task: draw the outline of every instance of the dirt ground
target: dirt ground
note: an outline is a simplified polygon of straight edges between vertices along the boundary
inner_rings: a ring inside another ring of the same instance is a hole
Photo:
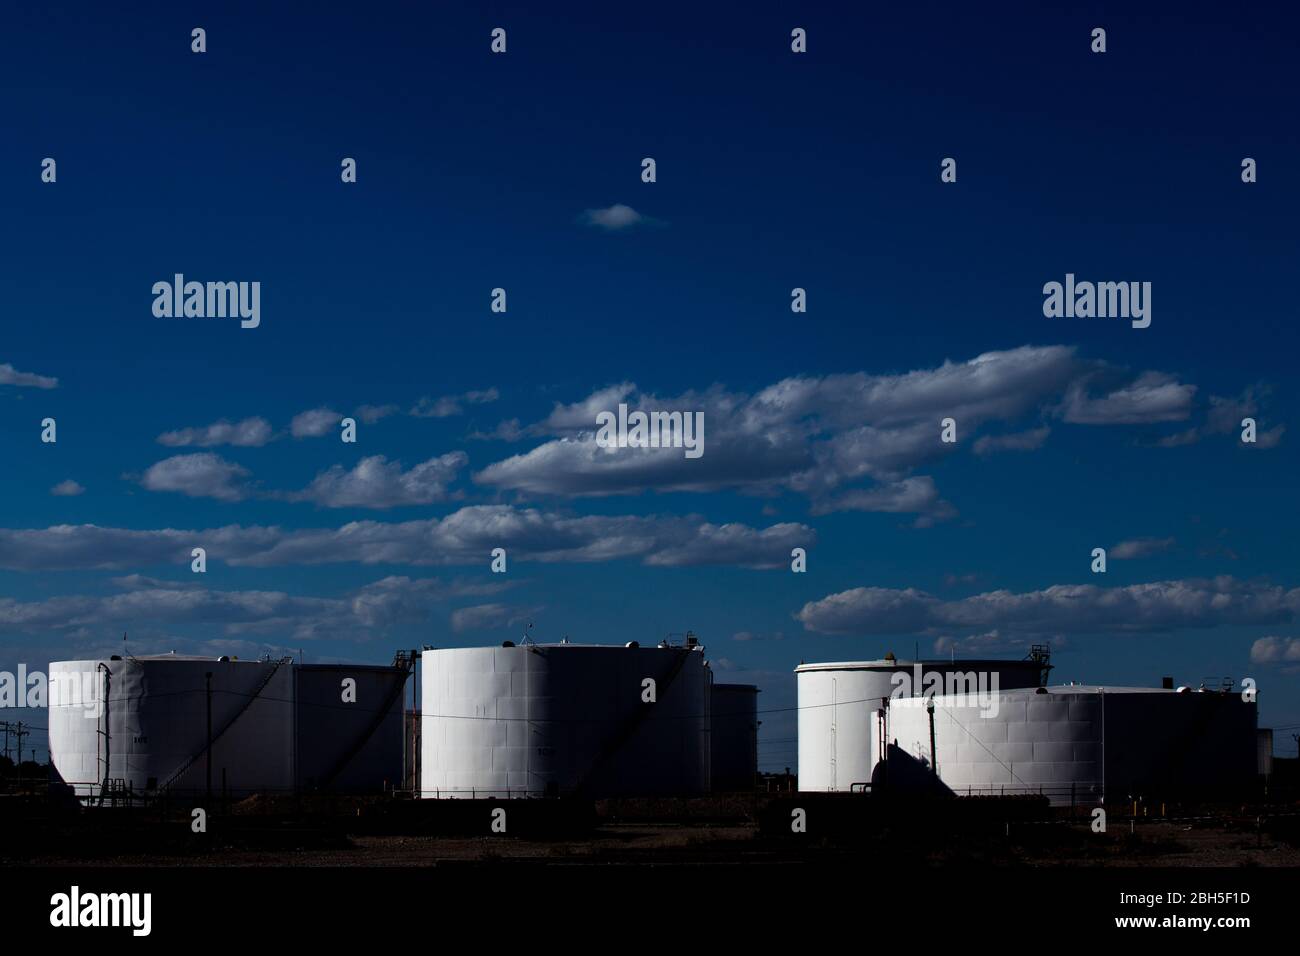
[[[1293,842],[1223,824],[1143,823],[1130,835],[1127,823],[1106,834],[1094,834],[1087,825],[1075,823],[1013,823],[1009,833],[946,834],[924,839],[910,833],[887,833],[842,841],[808,835],[806,840],[764,837],[754,826],[698,826],[635,824],[603,826],[580,838],[539,840],[507,836],[340,835],[303,840],[310,845],[263,848],[226,844],[206,847],[197,842],[160,852],[115,853],[48,852],[5,861],[33,865],[187,866],[416,867],[455,865],[557,864],[562,865],[715,864],[794,865],[873,857],[886,852],[894,864],[927,866],[1136,867],[1300,867],[1300,848]]]

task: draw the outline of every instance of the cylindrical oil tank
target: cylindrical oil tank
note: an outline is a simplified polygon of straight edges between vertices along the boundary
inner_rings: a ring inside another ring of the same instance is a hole
[[[304,790],[331,790],[355,793],[402,786],[403,753],[402,706],[407,670],[395,667],[334,664],[307,664],[296,667],[297,779]]]
[[[891,701],[887,725],[891,748],[885,784],[890,787],[913,784],[931,768],[931,724],[933,720],[933,758],[940,782],[959,795],[1041,794],[1057,805],[1097,804],[1105,800],[1160,799],[1243,792],[1255,782],[1256,703],[1231,693],[1183,693],[1170,689],[1062,685],[985,695],[935,696],[933,717],[924,698]]]
[[[240,795],[263,790],[290,790],[293,786],[293,672],[292,661],[248,661],[164,655],[50,663],[49,677],[49,750],[56,773],[80,795],[97,794],[104,782],[140,793],[165,788],[177,792],[205,792],[210,782],[213,792]]]
[[[1039,686],[1044,681],[1046,665],[1042,660],[949,660],[905,661],[885,660],[803,664],[796,668],[798,716],[798,784],[801,791],[847,791],[870,782],[879,754],[877,713],[888,698],[922,694],[928,682],[942,681],[941,689],[974,681],[1003,689]]]
[[[744,684],[716,684],[712,684],[711,724],[711,787],[714,792],[737,792],[755,790],[758,768],[758,729],[757,702],[759,690],[756,686]]]
[[[622,796],[695,794],[709,791],[709,674],[701,648],[527,644],[520,646],[425,650],[421,657],[421,792],[424,797]]]

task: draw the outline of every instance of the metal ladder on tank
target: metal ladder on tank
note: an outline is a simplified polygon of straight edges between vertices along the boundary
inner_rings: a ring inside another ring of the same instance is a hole
[[[318,789],[327,789],[388,718],[399,695],[404,693],[407,680],[415,664],[414,658],[401,651],[394,656],[393,667],[404,671],[401,680],[394,682],[383,702],[376,711],[373,719],[358,738],[343,754],[331,769],[321,779],[317,785]]]
[[[191,755],[162,785],[159,790],[167,790],[196,763],[243,715],[259,698],[262,692],[278,672],[279,668],[293,659],[285,657],[276,662],[272,668],[257,686],[244,704],[220,730],[213,734],[211,739],[197,752]]]
[[[592,781],[607,763],[632,736],[649,714],[650,708],[640,708],[635,710],[608,741],[579,780],[574,789],[575,794],[585,794]],[[684,648],[673,648],[679,652],[675,660],[659,687],[660,695],[673,685],[683,668],[691,651]]]

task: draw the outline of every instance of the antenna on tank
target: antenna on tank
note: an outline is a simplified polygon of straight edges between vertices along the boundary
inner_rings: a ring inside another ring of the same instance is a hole
[[[530,621],[527,625],[521,643],[526,645],[532,643],[531,636],[531,632],[533,628],[533,622]]]

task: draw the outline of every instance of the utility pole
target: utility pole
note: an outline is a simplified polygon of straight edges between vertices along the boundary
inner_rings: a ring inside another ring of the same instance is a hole
[[[18,771],[18,783],[21,787],[22,741],[22,737],[30,735],[30,731],[23,729],[23,722],[19,721],[16,728],[13,732],[17,738],[17,754],[18,758],[16,766]]]
[[[4,734],[4,757],[7,761],[9,757],[9,744],[10,726],[7,721],[0,721],[0,729],[2,729]],[[5,781],[0,780],[0,789],[4,789],[7,785]]]

